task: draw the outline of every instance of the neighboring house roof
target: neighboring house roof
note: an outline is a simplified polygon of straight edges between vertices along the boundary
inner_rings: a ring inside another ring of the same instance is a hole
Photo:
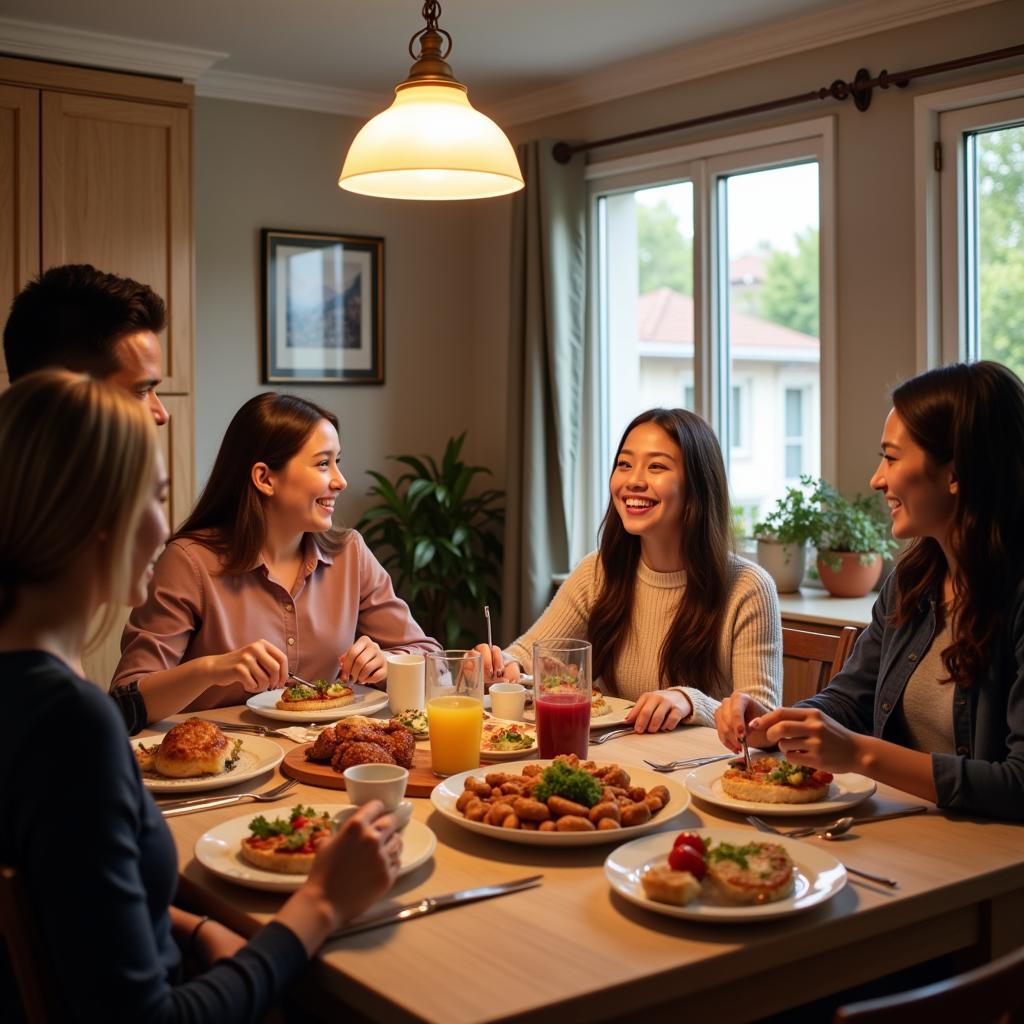
[[[652,292],[638,296],[637,308],[637,339],[646,356],[692,356],[694,337],[694,300],[664,286]],[[743,359],[813,361],[819,357],[819,339],[751,315],[733,311],[730,315],[730,346],[732,357]]]
[[[745,286],[749,286],[762,283],[765,276],[765,259],[763,255],[756,253],[748,253],[738,257],[730,262],[729,268],[730,284]]]

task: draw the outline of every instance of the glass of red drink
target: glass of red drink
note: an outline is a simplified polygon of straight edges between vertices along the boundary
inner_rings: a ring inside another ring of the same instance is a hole
[[[583,760],[587,757],[590,727],[591,703],[591,646],[589,642],[568,638],[554,638],[535,642],[533,646],[533,666],[537,731],[540,758],[549,759],[559,754],[575,754]]]

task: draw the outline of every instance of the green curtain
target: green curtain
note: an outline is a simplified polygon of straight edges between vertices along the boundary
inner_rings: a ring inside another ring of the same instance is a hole
[[[527,186],[514,199],[512,238],[510,310],[506,541],[503,604],[506,636],[515,636],[533,622],[550,598],[552,573],[569,571],[574,501],[580,474],[581,432],[584,424],[583,391],[586,368],[587,254],[587,213],[583,155],[577,155],[567,164],[560,164],[552,157],[553,139],[523,143],[516,149]]]

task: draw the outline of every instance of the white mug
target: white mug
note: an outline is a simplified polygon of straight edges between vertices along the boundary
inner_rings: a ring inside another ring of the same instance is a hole
[[[387,656],[387,689],[390,711],[395,714],[408,709],[424,710],[425,706],[424,681],[424,656],[417,654],[395,654]]]
[[[492,684],[489,691],[491,698],[491,709],[494,717],[509,721],[521,720],[524,714],[526,697],[526,687],[519,683],[502,682]]]

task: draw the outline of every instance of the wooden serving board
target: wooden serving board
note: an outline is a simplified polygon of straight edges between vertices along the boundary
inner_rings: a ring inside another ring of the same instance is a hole
[[[281,766],[283,773],[307,784],[332,789],[346,789],[344,775],[332,768],[330,764],[322,764],[309,761],[306,757],[306,752],[313,744],[305,744],[289,751],[285,756]],[[427,797],[441,780],[432,773],[429,748],[417,747],[414,754],[413,767],[409,769],[409,778],[406,793],[407,797]]]

